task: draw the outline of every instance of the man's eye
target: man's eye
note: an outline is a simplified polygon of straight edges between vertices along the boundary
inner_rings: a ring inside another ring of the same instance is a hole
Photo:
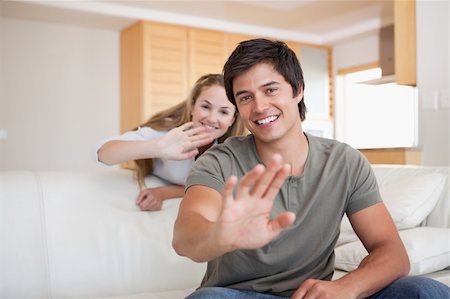
[[[252,97],[250,96],[244,96],[240,98],[239,101],[241,102],[245,102],[251,100]]]
[[[277,90],[276,88],[270,88],[266,90],[266,93],[269,94],[275,93]]]

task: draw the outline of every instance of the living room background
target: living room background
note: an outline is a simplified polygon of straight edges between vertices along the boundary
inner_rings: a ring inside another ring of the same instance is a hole
[[[104,137],[119,133],[119,31],[97,27],[6,17],[2,15],[0,22],[0,63],[1,73],[0,84],[0,170],[18,170],[23,169],[38,170],[93,169],[99,167],[89,158],[89,151],[93,143]],[[417,1],[417,79],[419,94],[419,145],[423,149],[423,165],[449,165],[450,155],[449,111],[448,104],[449,91],[448,26],[449,3],[445,2],[433,2]],[[349,39],[333,45],[333,70],[371,63],[377,60],[377,32]],[[437,93],[440,103],[437,108],[433,105]]]

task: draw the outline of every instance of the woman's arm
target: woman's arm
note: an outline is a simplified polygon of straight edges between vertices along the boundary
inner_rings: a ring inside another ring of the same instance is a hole
[[[198,127],[194,128],[192,121],[173,129],[160,137],[136,135],[136,140],[112,140],[107,142],[101,146],[97,153],[99,161],[109,165],[117,164],[132,160],[158,158],[176,160],[183,160],[193,158],[198,152],[198,147],[211,143],[213,141],[210,134],[206,133],[204,127]]]
[[[165,186],[153,188],[149,188],[142,190],[137,199],[136,198],[136,203],[140,208],[141,210],[146,211],[154,211],[161,210],[163,201],[167,199],[178,198],[184,196],[184,186],[176,185],[172,185],[170,186]]]
[[[100,161],[108,165],[113,165],[122,163],[127,161],[151,158],[157,158],[159,154],[162,150],[159,142],[159,138],[146,141],[132,141],[112,140],[105,143],[97,152],[99,161]]]

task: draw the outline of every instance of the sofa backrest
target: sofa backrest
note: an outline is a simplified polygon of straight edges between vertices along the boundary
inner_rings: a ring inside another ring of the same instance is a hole
[[[2,223],[1,270],[2,292],[0,298],[88,298],[180,289],[198,286],[205,270],[205,265],[196,263],[186,258],[178,256],[171,247],[173,224],[177,214],[180,198],[166,201],[162,211],[154,212],[143,212],[133,203],[139,191],[131,171],[111,169],[90,173],[78,172],[9,172],[0,174],[1,187]],[[149,187],[165,184],[155,178],[151,178],[146,182]]]
[[[195,263],[175,253],[171,246],[173,226],[177,213],[180,199],[166,201],[161,212],[143,212],[133,203],[139,191],[133,175],[130,171],[114,168],[110,168],[92,172],[30,172],[22,171],[0,172],[0,298],[93,298],[198,287],[207,265]],[[441,190],[437,202],[420,225],[450,227],[450,211],[448,173],[450,168],[407,167],[386,165],[373,167],[381,187],[408,188],[407,181],[415,187],[413,178],[426,174],[441,174],[436,176],[429,176],[430,180],[446,179],[435,184],[435,192]],[[152,177],[147,179],[147,186],[152,187],[163,185],[163,181]]]
[[[376,176],[382,194],[392,195],[396,198],[383,198],[387,204],[391,204],[394,200],[397,208],[401,208],[414,201],[417,207],[417,211],[408,211],[416,214],[409,217],[414,219],[424,218],[418,225],[424,226],[441,227],[445,227],[450,228],[450,167],[434,167],[403,165],[373,165],[372,167]],[[407,227],[399,227],[402,229]]]

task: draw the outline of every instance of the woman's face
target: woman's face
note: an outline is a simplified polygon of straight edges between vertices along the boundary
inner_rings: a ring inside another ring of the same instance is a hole
[[[192,114],[192,120],[195,126],[203,126],[212,136],[215,139],[219,138],[225,134],[230,126],[232,125],[235,119],[235,107],[227,98],[224,87],[217,85],[204,87],[203,88],[193,107]]]

